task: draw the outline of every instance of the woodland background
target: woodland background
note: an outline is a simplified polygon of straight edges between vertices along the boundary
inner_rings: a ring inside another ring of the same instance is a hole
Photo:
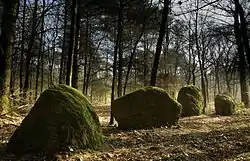
[[[7,2],[1,1],[1,31],[0,43],[1,47],[0,56],[0,81],[1,111],[9,111],[9,104],[13,105],[12,109],[32,104],[45,89],[54,84],[65,83],[81,90],[94,104],[109,104],[111,100],[146,85],[155,85],[163,88],[171,95],[175,97],[180,88],[187,84],[192,84],[197,86],[201,89],[204,100],[204,111],[208,110],[209,104],[213,102],[214,96],[219,93],[228,93],[248,107],[249,103],[248,93],[249,89],[249,79],[248,81],[250,59],[249,40],[249,17],[250,3],[245,0],[184,0],[180,1],[174,0],[121,0],[117,1],[113,0],[100,1],[96,0],[20,0],[11,0]]]

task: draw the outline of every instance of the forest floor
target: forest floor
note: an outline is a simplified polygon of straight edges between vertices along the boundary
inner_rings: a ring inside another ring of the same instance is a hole
[[[103,149],[99,151],[78,151],[67,153],[57,155],[57,160],[80,161],[89,161],[94,160],[98,161],[121,160],[141,161],[145,160],[174,161],[237,161],[250,160],[250,111],[249,109],[232,116],[226,117],[211,115],[204,115],[192,117],[181,118],[179,122],[180,127],[172,128],[166,128],[166,127],[144,130],[123,131],[106,126],[109,119],[109,107],[105,106],[98,106],[96,109],[103,127],[103,132],[105,136],[105,143]],[[24,117],[16,116],[5,116],[0,118],[0,161],[15,160],[46,160],[46,158],[39,158],[39,156],[26,156],[18,159],[11,155],[5,153],[5,147],[8,139],[21,122]]]

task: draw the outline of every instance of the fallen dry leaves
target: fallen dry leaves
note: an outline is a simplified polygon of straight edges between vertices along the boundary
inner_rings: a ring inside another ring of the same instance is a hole
[[[158,161],[223,161],[237,161],[250,160],[250,115],[245,113],[228,117],[213,116],[213,115],[208,116],[204,115],[192,117],[182,118],[179,123],[180,127],[175,127],[170,129],[165,127],[152,129],[142,130],[121,131],[116,128],[106,126],[108,121],[109,109],[108,107],[97,107],[97,112],[103,125],[103,132],[105,136],[105,143],[103,148],[99,151],[90,151],[88,150],[68,152],[70,153],[58,154],[56,157],[57,160],[82,161],[88,160],[99,161],[105,160],[108,161],[114,160],[129,161],[127,160],[136,161],[150,160]],[[2,145],[0,148],[0,160],[16,160],[15,156],[4,154],[4,147],[10,135],[20,123],[22,119],[21,117],[10,117],[4,118],[0,118],[0,144]],[[17,160],[48,160],[46,157],[42,158],[38,156],[26,156]]]

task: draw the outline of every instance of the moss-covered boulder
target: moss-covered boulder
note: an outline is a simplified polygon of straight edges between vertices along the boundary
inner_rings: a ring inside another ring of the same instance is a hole
[[[181,88],[178,94],[178,95],[177,99],[179,103],[181,103],[183,108],[182,112],[182,116],[184,117],[189,116],[196,116],[201,114],[202,110],[202,96],[200,90],[196,87],[192,85],[188,86],[186,86]]]
[[[181,104],[180,104],[169,96],[167,92],[160,88],[154,87],[146,87],[126,95],[117,99],[112,102],[112,112],[115,118],[118,123],[118,127],[122,129],[139,129],[156,127],[165,126],[171,127],[172,125],[176,125],[179,119],[181,112]]]
[[[232,115],[235,111],[235,103],[234,99],[230,96],[225,94],[218,94],[220,95],[216,95],[215,100],[215,111],[217,115],[228,116],[228,115]]]
[[[41,152],[44,154],[52,154],[61,151],[68,150],[69,148],[74,149],[84,149],[88,148],[93,149],[97,149],[102,145],[103,141],[99,119],[90,103],[80,91],[65,85],[56,85],[43,92],[31,110],[11,137],[8,144],[7,148],[9,152],[15,153],[20,155],[28,153],[34,153]]]

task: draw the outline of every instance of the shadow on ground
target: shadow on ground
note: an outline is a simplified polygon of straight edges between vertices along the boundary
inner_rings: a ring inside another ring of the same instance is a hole
[[[250,116],[246,115],[242,116],[238,115],[230,117],[208,116],[203,115],[203,116],[184,118],[180,119],[180,124],[181,128],[172,128],[170,129],[165,127],[145,130],[140,130],[122,131],[116,128],[108,127],[103,127],[103,132],[105,136],[105,145],[101,151],[87,151],[75,152],[56,160],[67,160],[71,161],[78,160],[115,160],[113,161],[120,160],[137,160],[182,161],[231,161],[250,160]],[[16,124],[11,123],[0,124],[0,161],[12,161],[16,160],[23,161],[34,160],[38,161],[43,160],[53,160],[40,156],[28,156],[17,158],[11,154],[7,154],[5,150],[6,142],[16,128]],[[96,109],[100,117],[107,116],[107,107],[102,107],[105,109]],[[79,159],[73,159],[77,157]]]

